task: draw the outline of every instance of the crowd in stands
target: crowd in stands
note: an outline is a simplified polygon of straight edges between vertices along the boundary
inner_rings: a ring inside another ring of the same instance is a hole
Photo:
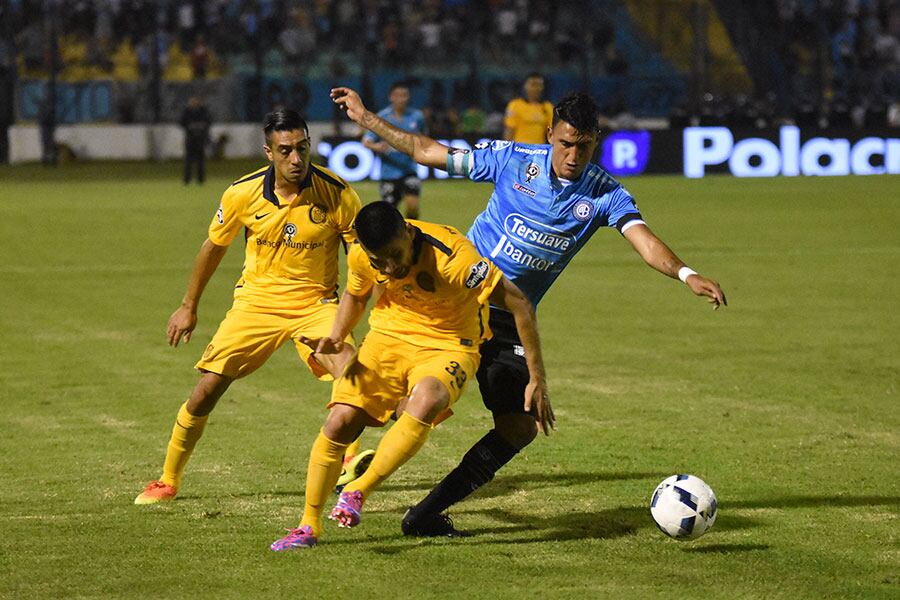
[[[833,124],[863,126],[869,121],[883,122],[883,115],[900,97],[900,0],[777,0],[777,14],[781,46],[779,54],[784,59],[785,85],[798,122],[816,122],[825,119]]]
[[[610,15],[611,0],[571,0],[563,3],[547,0],[56,0],[60,41],[60,60],[69,78],[110,77],[129,80],[144,75],[151,66],[154,32],[161,32],[156,50],[167,79],[179,80],[214,76],[222,71],[221,61],[248,61],[260,53],[265,61],[298,73],[315,66],[335,54],[391,67],[406,68],[423,65],[460,64],[473,59],[502,64],[529,62],[540,66],[573,64],[597,54],[599,69],[603,69],[608,55],[614,59],[613,26]],[[15,38],[22,75],[39,74],[46,69],[48,0],[4,0],[3,18]],[[584,28],[586,14],[593,26]]]
[[[50,62],[48,9],[56,5],[58,77],[63,81],[106,79],[124,82],[143,81],[158,68],[163,81],[182,82],[217,78],[228,73],[251,73],[262,69],[272,75],[309,76],[367,68],[419,69],[501,69],[516,71],[571,69],[588,76],[628,75],[630,66],[617,45],[616,16],[625,8],[622,0],[287,0],[1,0],[0,11],[0,63],[13,57],[19,79],[46,78]],[[702,102],[689,98],[674,116],[710,120],[726,112],[759,124],[763,114],[795,119],[820,119],[823,112],[846,114],[857,124],[869,115],[885,113],[900,94],[900,0],[764,0],[777,25],[776,40],[783,76],[771,77],[770,88],[727,99],[711,94]],[[439,121],[476,122],[478,114],[465,118],[462,105],[457,113],[435,117]]]

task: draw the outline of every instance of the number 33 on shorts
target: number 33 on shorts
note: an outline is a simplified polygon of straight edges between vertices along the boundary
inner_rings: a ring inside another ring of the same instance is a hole
[[[451,381],[451,385],[455,385],[456,388],[460,390],[462,389],[467,379],[467,374],[458,361],[449,361],[449,364],[443,369],[449,374],[454,377],[454,381]]]

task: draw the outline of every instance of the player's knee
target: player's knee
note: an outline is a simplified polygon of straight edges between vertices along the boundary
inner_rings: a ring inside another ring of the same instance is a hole
[[[506,441],[517,449],[520,450],[530,444],[537,437],[538,429],[534,417],[528,414],[523,413],[521,414],[511,414],[495,416],[495,427],[497,431]]]
[[[223,375],[209,372],[203,372],[188,401],[187,405],[187,409],[190,414],[194,416],[205,416],[209,414],[216,405],[218,401],[228,388],[233,380]]]
[[[445,385],[438,379],[431,377],[426,377],[417,383],[414,387],[405,406],[405,411],[415,418],[430,424],[441,412],[449,406],[450,395]]]
[[[323,432],[327,438],[335,442],[343,444],[348,444],[354,441],[360,434],[366,425],[365,413],[360,408],[342,404],[336,404],[330,410],[323,427]]]

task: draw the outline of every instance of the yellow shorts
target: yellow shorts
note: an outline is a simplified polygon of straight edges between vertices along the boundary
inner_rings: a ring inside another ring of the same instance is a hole
[[[338,307],[338,302],[314,303],[293,314],[263,313],[247,310],[239,306],[234,306],[229,310],[195,368],[237,379],[248,375],[263,365],[270,356],[288,340],[293,340],[299,356],[314,375],[321,380],[333,380],[332,376],[312,356],[312,350],[295,339],[301,335],[312,338],[324,337],[330,333]],[[352,337],[348,337],[347,341],[353,343]]]
[[[369,332],[345,373],[334,385],[329,407],[335,404],[346,404],[360,408],[373,418],[383,424],[388,421],[400,402],[408,395],[419,381],[426,377],[435,377],[443,383],[449,392],[451,405],[461,396],[468,381],[474,378],[478,368],[480,355],[476,350],[457,351],[425,348],[376,332]]]

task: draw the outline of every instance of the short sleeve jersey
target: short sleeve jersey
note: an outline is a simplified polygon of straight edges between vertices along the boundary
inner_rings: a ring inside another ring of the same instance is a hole
[[[600,227],[614,227],[621,231],[643,221],[631,195],[601,167],[591,162],[578,180],[568,183],[561,181],[551,172],[551,146],[522,144],[504,141],[476,145],[469,158],[468,177],[474,181],[489,181],[494,183],[494,190],[484,211],[477,216],[468,234],[480,253],[494,262],[506,276],[516,284],[535,306],[575,255]]]
[[[379,156],[381,163],[381,168],[379,178],[383,181],[396,180],[417,173],[417,163],[410,157],[404,153],[392,149],[387,153]],[[425,123],[423,113],[417,109],[408,109],[400,118],[395,114],[392,107],[389,106],[378,112],[378,116],[399,128],[412,133],[425,133]],[[364,135],[364,139],[374,142],[382,141],[380,137],[369,131]]]
[[[300,192],[292,202],[286,203],[275,193],[275,174],[273,166],[261,169],[236,181],[223,194],[220,205],[209,226],[208,236],[211,242],[220,246],[228,246],[241,229],[245,229],[245,260],[242,273],[234,293],[235,302],[247,309],[262,312],[299,310],[312,303],[336,298],[338,279],[338,248],[355,240],[352,224],[360,207],[359,197],[345,181],[324,168],[310,165],[307,176],[300,186]]]
[[[349,253],[347,291],[358,296],[364,295],[378,285],[381,289],[381,294],[371,312],[369,320],[370,329],[421,347],[477,352],[482,341],[490,337],[488,326],[488,298],[503,276],[492,262],[482,257],[468,239],[452,227],[410,220],[415,229],[413,264],[408,274],[402,279],[389,278],[373,267],[366,253],[359,244],[354,244]]]
[[[508,103],[504,118],[504,125],[513,131],[513,138],[516,142],[532,144],[542,144],[546,142],[547,129],[552,125],[553,107],[549,102],[532,103],[522,98],[516,98]]]

